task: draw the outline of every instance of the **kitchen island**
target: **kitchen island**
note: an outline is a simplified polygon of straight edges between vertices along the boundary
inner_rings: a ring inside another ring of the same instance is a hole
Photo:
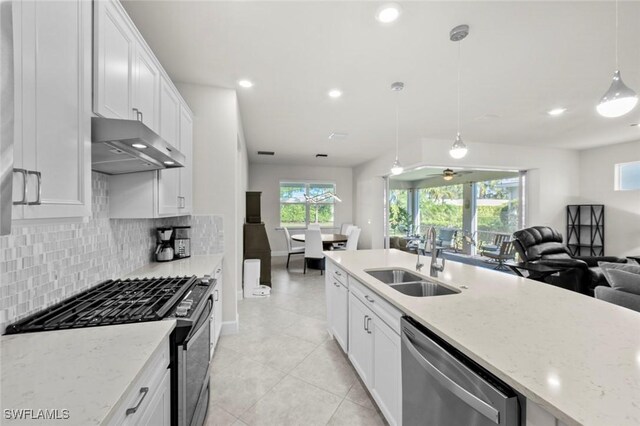
[[[175,320],[160,321],[56,331],[8,335],[0,336],[0,366],[1,384],[0,403],[3,425],[31,425],[58,424],[83,426],[119,423],[118,416],[140,399],[138,385],[142,381],[152,392],[154,384],[158,385],[160,380],[152,381],[152,374],[163,374],[169,363],[168,354],[169,350],[168,339],[176,324]]]
[[[327,283],[334,268],[349,279],[340,278],[349,290],[353,283],[369,290],[403,314],[410,316],[527,398],[527,425],[552,424],[607,426],[640,425],[640,314],[633,311],[546,284],[499,272],[449,261],[437,278],[429,278],[429,257],[420,258],[425,265],[418,274],[459,291],[455,294],[431,297],[413,297],[401,293],[369,275],[366,270],[392,267],[416,271],[416,256],[396,250],[325,251],[327,259]],[[327,296],[329,305],[334,302]]]

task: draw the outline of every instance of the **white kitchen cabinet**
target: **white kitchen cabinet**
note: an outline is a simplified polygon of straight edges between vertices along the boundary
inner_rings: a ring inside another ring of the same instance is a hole
[[[193,209],[193,120],[191,114],[183,104],[180,109],[180,151],[185,155],[186,159],[185,167],[179,169],[179,202],[178,206],[180,214],[191,214]]]
[[[212,357],[222,331],[222,296],[223,298],[222,290],[223,286],[222,277],[223,277],[222,270],[222,266],[218,266],[214,272],[213,277],[217,282],[213,292],[213,309],[210,324],[211,347],[210,355]]]
[[[537,404],[527,399],[526,406],[526,426],[567,426],[566,423],[556,418],[551,414],[543,408]]]
[[[349,293],[347,288],[333,276],[327,274],[326,281],[326,290],[329,295],[329,304],[331,311],[328,320],[329,331],[346,353],[348,350],[348,326],[349,320],[348,316],[349,308]]]
[[[349,297],[349,333],[348,356],[355,369],[358,373],[366,386],[371,389],[373,385],[373,379],[372,375],[373,365],[373,333],[370,328],[371,322],[373,320],[371,310],[360,301],[360,300],[350,292]]]
[[[96,114],[107,118],[134,119],[138,118],[133,110],[133,86],[135,78],[134,73],[135,69],[134,58],[137,41],[126,13],[119,2],[113,1],[94,1],[94,8],[94,102],[93,109]]]
[[[181,150],[180,137],[180,102],[173,89],[163,77],[160,86],[160,112],[159,135],[168,142],[179,150]],[[180,173],[179,169],[167,169],[158,171],[159,204],[158,209],[158,213],[162,216],[179,214],[181,204],[180,193]]]
[[[15,173],[14,192],[14,219],[35,219],[90,216],[91,210],[91,161],[90,157],[91,141],[90,115],[91,109],[91,3],[79,0],[75,1],[31,2],[13,2],[15,47],[16,105],[14,151],[14,167],[25,171]]]
[[[151,55],[142,47],[139,44],[135,51],[134,68],[133,101],[133,110],[136,115],[133,119],[138,119],[155,132],[159,132],[159,106],[160,82],[161,76],[160,71]]]
[[[170,364],[169,337],[167,337],[151,357],[146,368],[139,374],[139,378],[122,398],[120,406],[114,407],[108,425],[115,426],[131,426],[135,425],[156,426],[169,426],[171,422],[171,381],[169,365]]]
[[[372,322],[368,329],[373,330],[373,381],[371,393],[384,415],[392,426],[401,424],[402,404],[401,373],[401,338],[383,321],[374,314]]]

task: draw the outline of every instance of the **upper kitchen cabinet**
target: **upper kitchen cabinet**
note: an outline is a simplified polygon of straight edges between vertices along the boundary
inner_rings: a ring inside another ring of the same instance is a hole
[[[148,127],[156,132],[159,132],[159,87],[161,79],[161,73],[155,62],[146,49],[138,48],[135,50],[134,63],[133,106],[132,111],[137,115],[133,118],[141,120]]]
[[[91,212],[91,127],[91,3],[81,0],[45,2],[13,2],[13,11],[15,54],[14,65],[16,80],[16,107],[14,149],[14,219],[34,219],[89,216]]]
[[[181,106],[180,113],[180,150],[185,155],[186,159],[185,167],[179,169],[179,175],[181,204],[179,206],[180,210],[180,214],[191,214],[193,207],[193,161],[192,157],[193,153],[193,148],[192,144],[193,138],[193,120],[190,112],[183,106]]]

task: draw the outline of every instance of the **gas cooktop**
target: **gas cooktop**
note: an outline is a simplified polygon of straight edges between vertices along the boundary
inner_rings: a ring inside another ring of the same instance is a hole
[[[198,280],[195,276],[189,277],[150,278],[119,280],[110,280],[10,325],[6,329],[6,334],[67,329],[160,320],[173,314],[174,307],[182,298],[185,293],[192,288]]]

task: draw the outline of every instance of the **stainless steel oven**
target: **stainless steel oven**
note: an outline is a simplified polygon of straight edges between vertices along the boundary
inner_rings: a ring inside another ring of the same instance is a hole
[[[207,413],[209,397],[210,345],[212,337],[210,324],[213,307],[213,298],[210,294],[202,303],[203,307],[199,311],[187,336],[182,342],[176,342],[176,363],[178,395],[178,426],[199,426],[203,424]]]

